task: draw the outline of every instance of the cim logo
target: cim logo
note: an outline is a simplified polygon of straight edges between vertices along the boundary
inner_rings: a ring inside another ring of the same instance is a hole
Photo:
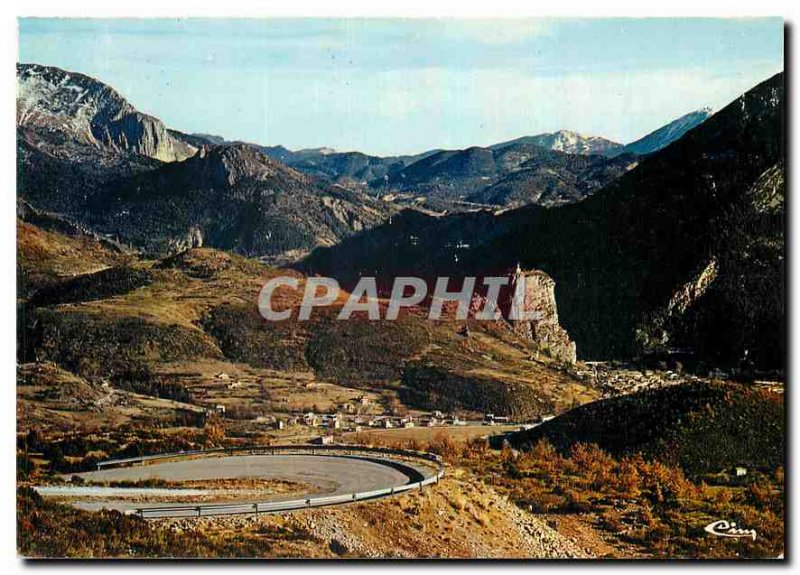
[[[708,533],[716,536],[734,538],[751,538],[755,542],[757,535],[756,530],[752,529],[745,529],[737,528],[736,523],[723,520],[718,520],[707,525],[704,529]]]

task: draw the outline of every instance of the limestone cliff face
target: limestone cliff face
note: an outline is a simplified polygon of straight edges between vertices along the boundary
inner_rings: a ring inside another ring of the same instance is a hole
[[[576,363],[576,344],[570,338],[567,332],[560,326],[555,297],[555,282],[549,275],[540,270],[524,271],[518,267],[512,275],[509,295],[511,299],[505,307],[535,313],[534,319],[510,319],[511,326],[517,333],[533,341],[555,359],[569,363]]]
[[[785,182],[783,164],[779,163],[766,169],[748,190],[720,216],[722,230],[708,251],[707,260],[663,303],[644,316],[637,329],[637,341],[642,352],[657,352],[672,348],[691,350],[709,364],[738,366],[743,358],[762,366],[783,366],[785,345],[782,326],[785,320]]]
[[[68,72],[58,68],[31,64],[17,65],[17,126],[56,133],[79,142],[118,151],[132,152],[167,162],[179,161],[195,155],[197,148],[173,137],[161,120],[138,111],[117,92],[112,88],[88,76]]]
[[[100,142],[116,150],[127,151],[140,154],[167,162],[178,161],[194,155],[196,149],[189,145],[175,139],[169,134],[165,125],[158,119],[139,112],[132,112],[104,125],[94,126],[94,134]]]

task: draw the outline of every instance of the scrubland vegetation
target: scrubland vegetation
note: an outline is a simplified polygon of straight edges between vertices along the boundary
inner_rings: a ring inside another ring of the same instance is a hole
[[[522,509],[548,517],[575,516],[589,525],[614,547],[629,549],[619,557],[638,556],[669,558],[773,558],[784,552],[784,467],[753,472],[744,477],[732,477],[727,474],[718,475],[714,484],[698,479],[690,480],[680,467],[637,455],[614,457],[593,444],[577,443],[564,455],[543,439],[526,451],[512,449],[507,445],[502,450],[490,449],[486,440],[478,438],[461,445],[442,434],[429,443],[407,442],[403,447],[429,450],[443,456],[452,469],[465,469],[479,480],[508,497]],[[740,526],[757,530],[757,538],[728,539],[709,535],[702,528],[719,518],[734,521]]]

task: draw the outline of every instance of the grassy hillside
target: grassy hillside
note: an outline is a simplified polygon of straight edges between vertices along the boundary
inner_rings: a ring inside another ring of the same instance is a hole
[[[108,380],[125,389],[145,390],[164,389],[166,376],[172,384],[181,385],[180,377],[163,374],[182,370],[169,366],[208,362],[230,362],[222,371],[238,371],[237,363],[260,371],[264,397],[270,393],[268,383],[277,374],[295,374],[346,387],[373,391],[390,390],[408,405],[429,409],[487,411],[527,418],[564,409],[598,396],[554,362],[503,324],[470,321],[469,335],[463,335],[464,322],[447,319],[431,323],[422,309],[403,314],[397,322],[377,322],[355,317],[349,321],[335,320],[346,294],[332,307],[315,310],[310,322],[297,321],[267,322],[258,314],[257,297],[265,280],[288,273],[233,254],[205,248],[191,250],[156,261],[143,260],[65,279],[48,287],[23,303],[20,354],[22,361],[48,361],[92,381]],[[302,276],[300,290],[279,289],[275,306],[296,307],[302,296]]]
[[[629,455],[638,453],[679,466],[691,475],[728,471],[735,466],[773,470],[784,464],[785,414],[782,394],[758,390],[739,383],[705,382],[671,387],[603,400],[578,407],[533,429],[515,434],[511,439],[515,445],[530,447],[543,438],[564,452],[578,443],[593,443],[613,455]]]
[[[45,229],[21,220],[17,220],[17,261],[18,297],[25,298],[44,288],[54,285],[64,278],[96,271],[130,261],[131,257],[111,249],[94,238],[83,235],[70,236]]]
[[[204,330],[214,336],[228,359],[266,369],[295,371],[312,370],[317,378],[349,387],[373,390],[389,389],[397,391],[401,400],[409,406],[429,409],[492,412],[524,419],[561,410],[597,398],[597,393],[543,354],[537,361],[537,349],[502,325],[490,325],[470,319],[470,336],[461,335],[464,322],[449,320],[431,322],[420,312],[403,314],[396,322],[377,322],[355,317],[349,321],[336,321],[339,305],[326,310],[318,310],[309,322],[264,322],[251,304],[216,306],[203,321]]]

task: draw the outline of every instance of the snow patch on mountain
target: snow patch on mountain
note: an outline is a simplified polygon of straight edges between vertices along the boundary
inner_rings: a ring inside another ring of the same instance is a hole
[[[572,154],[589,155],[593,154],[608,155],[613,155],[622,149],[622,144],[597,136],[585,136],[569,130],[560,130],[555,132],[522,137],[490,146],[490,148],[496,150],[517,144],[527,144],[539,146],[552,150]]]
[[[64,71],[58,68],[33,64],[19,64],[17,68],[17,126],[59,133],[66,137],[82,143],[105,148],[118,152],[130,152],[166,161],[182,160],[195,154],[197,148],[172,137],[161,120],[139,112],[111,87],[86,75]]]

